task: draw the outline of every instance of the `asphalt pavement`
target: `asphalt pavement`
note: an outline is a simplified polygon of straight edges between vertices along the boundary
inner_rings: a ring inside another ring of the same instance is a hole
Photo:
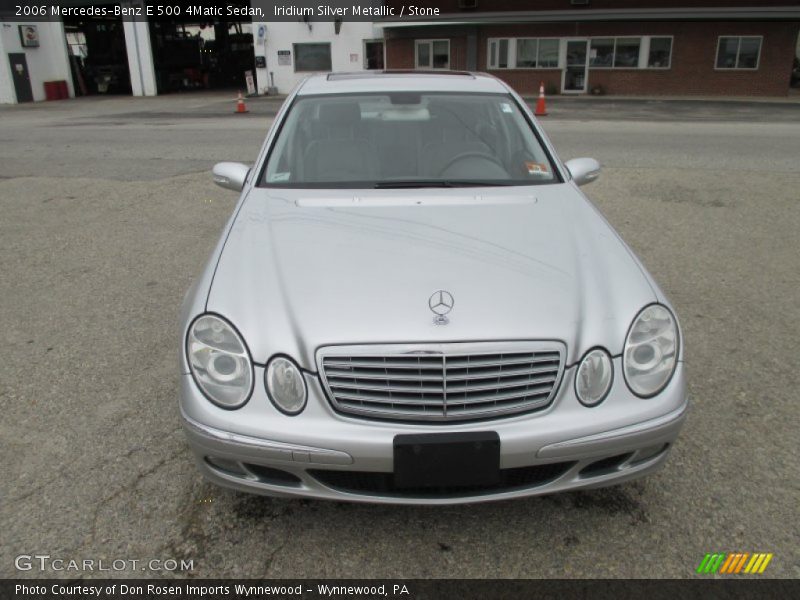
[[[509,502],[443,508],[376,506],[263,498],[218,489],[198,477],[180,427],[177,409],[177,312],[181,298],[213,248],[237,198],[212,184],[208,169],[218,160],[253,161],[279,103],[276,99],[253,99],[249,115],[235,116],[232,94],[180,94],[150,99],[99,98],[0,108],[0,319],[4,352],[0,367],[0,450],[3,487],[0,491],[0,577],[76,576],[75,571],[17,571],[13,563],[20,554],[44,554],[68,560],[191,560],[192,569],[182,573],[137,568],[112,573],[84,572],[80,576],[312,577],[692,577],[705,552],[772,552],[769,577],[800,577],[798,509],[800,505],[797,341],[800,337],[800,172],[800,108],[794,104],[554,99],[543,125],[564,158],[595,156],[605,166],[600,180],[584,189],[648,267],[675,304],[686,336],[691,415],[665,469],[646,479],[612,488]]]

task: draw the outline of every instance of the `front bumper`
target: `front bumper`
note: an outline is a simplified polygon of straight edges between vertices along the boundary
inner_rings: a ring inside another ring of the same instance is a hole
[[[532,413],[485,421],[431,425],[372,421],[340,415],[333,411],[315,374],[306,374],[309,394],[307,409],[295,418],[278,412],[267,398],[263,384],[263,367],[255,366],[256,386],[250,401],[242,408],[231,412],[214,406],[200,393],[189,374],[182,375],[180,405],[183,424],[201,472],[214,483],[239,490],[273,496],[308,497],[345,501],[409,504],[452,504],[516,498],[582,488],[604,487],[646,475],[662,467],[689,410],[683,366],[680,362],[672,379],[664,391],[652,399],[640,399],[631,394],[620,377],[616,377],[608,398],[596,408],[583,407],[574,395],[574,367],[566,370],[557,396],[549,407]],[[400,490],[392,487],[393,441],[396,434],[448,432],[495,431],[500,436],[503,485],[485,489]],[[615,359],[615,370],[619,374],[619,359]]]

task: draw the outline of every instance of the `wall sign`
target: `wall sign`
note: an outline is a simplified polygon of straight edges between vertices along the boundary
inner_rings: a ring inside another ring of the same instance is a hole
[[[277,50],[278,61],[278,65],[291,65],[291,50]]]
[[[19,25],[19,31],[22,47],[39,47],[39,37],[38,30],[36,25]]]
[[[252,70],[247,70],[249,71],[245,71],[245,79],[247,88],[248,96],[253,96],[256,92],[255,82]]]

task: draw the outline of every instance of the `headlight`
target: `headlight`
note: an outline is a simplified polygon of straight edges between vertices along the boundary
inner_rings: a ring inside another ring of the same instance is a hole
[[[187,358],[194,380],[208,398],[214,403],[223,408],[232,409],[241,407],[250,397],[253,386],[253,370],[249,353],[242,339],[230,323],[215,315],[205,314],[196,319],[190,327],[187,336]]]
[[[581,403],[587,406],[594,406],[600,403],[606,396],[611,386],[613,378],[613,365],[609,354],[602,349],[597,348],[588,352],[581,362],[576,372],[575,387],[577,396]]]
[[[677,363],[678,341],[678,332],[676,322],[670,311],[664,306],[655,304],[644,308],[634,320],[626,339],[623,356],[623,369],[626,381],[632,392],[641,397],[651,397],[661,391],[671,378]]]
[[[293,361],[286,357],[276,356],[269,363],[265,375],[265,381],[268,395],[275,406],[281,411],[290,415],[297,415],[305,408],[307,392],[303,375]]]

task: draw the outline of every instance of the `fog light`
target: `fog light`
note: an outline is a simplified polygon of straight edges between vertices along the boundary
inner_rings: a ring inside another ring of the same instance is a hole
[[[669,444],[660,444],[648,447],[638,450],[634,458],[634,464],[638,464],[649,460],[663,453],[667,448]]]
[[[205,461],[212,467],[221,471],[239,476],[246,476],[247,474],[237,461],[227,459],[218,457],[206,456]]]

